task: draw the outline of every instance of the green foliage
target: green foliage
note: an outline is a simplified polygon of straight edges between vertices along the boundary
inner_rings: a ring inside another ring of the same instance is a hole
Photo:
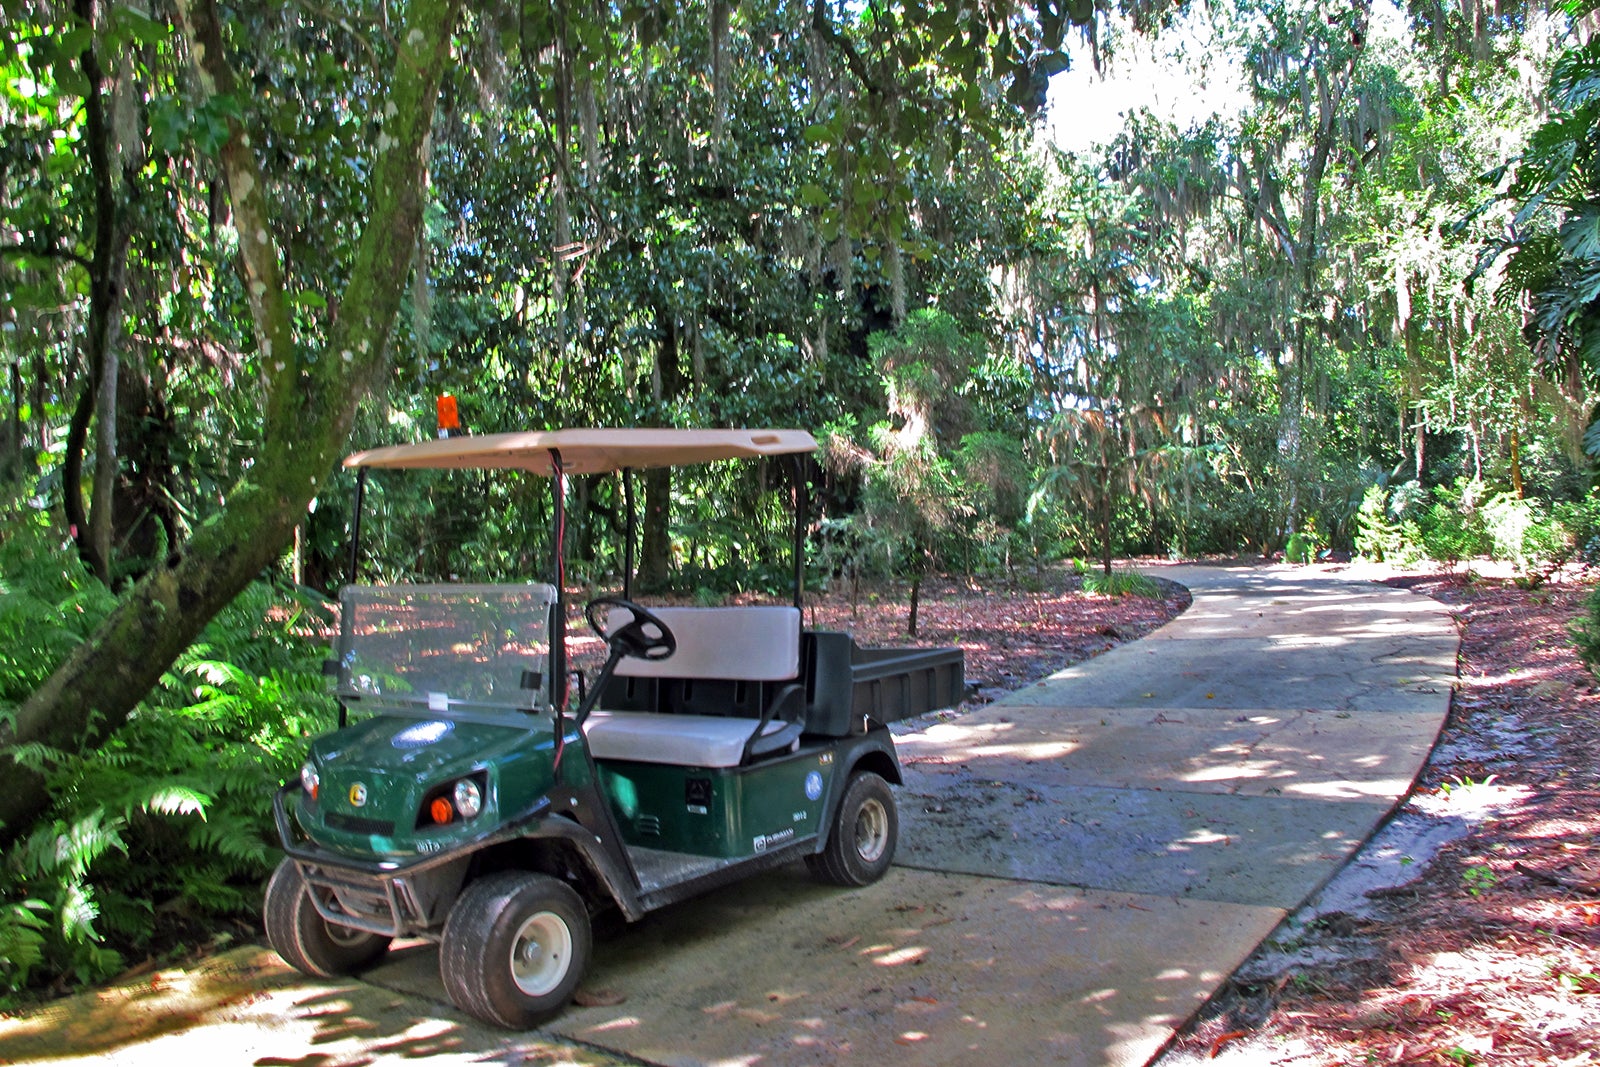
[[[1466,512],[1444,500],[1438,500],[1429,507],[1421,527],[1421,541],[1423,550],[1429,558],[1453,567],[1484,552],[1487,546],[1484,533],[1476,512]]]
[[[1160,586],[1149,578],[1130,569],[1114,569],[1108,574],[1097,568],[1081,572],[1083,591],[1092,594],[1113,597],[1132,595],[1156,599],[1162,597]]]
[[[1491,543],[1494,558],[1511,561],[1521,571],[1535,569],[1566,554],[1570,548],[1570,535],[1541,503],[1506,493],[1497,493],[1488,498],[1482,506],[1483,527]]]
[[[1499,880],[1495,870],[1485,865],[1475,865],[1465,868],[1462,874],[1462,880],[1467,891],[1471,896],[1478,897],[1495,886]],[[1461,1062],[1470,1062],[1468,1059]]]
[[[1291,534],[1287,541],[1285,549],[1285,558],[1287,562],[1299,564],[1308,564],[1315,561],[1322,545],[1314,516],[1308,516],[1304,528]]]
[[[1596,366],[1600,359],[1600,167],[1600,39],[1591,36],[1584,44],[1568,49],[1557,61],[1548,86],[1551,116],[1529,136],[1504,197],[1516,205],[1514,238],[1489,246],[1490,257],[1511,249],[1504,271],[1510,286],[1528,296],[1533,307],[1528,334],[1546,369],[1559,374],[1574,365]]]
[[[9,850],[0,869],[0,997],[64,977],[75,982],[95,981],[117,972],[128,954],[160,948],[221,917],[254,915],[261,880],[277,857],[268,801],[273,787],[292,775],[303,756],[304,737],[332,721],[319,666],[328,614],[320,602],[256,584],[225,610],[121,728],[96,750],[66,754],[31,745],[20,757],[45,772],[51,813]],[[64,655],[89,624],[83,616],[108,608],[111,598],[73,563],[63,565],[57,538],[30,518],[14,518],[0,533],[8,578],[0,602],[0,693],[25,694],[54,664],[45,657]]]
[[[1600,588],[1596,588],[1584,600],[1583,613],[1570,624],[1570,631],[1575,649],[1584,663],[1593,674],[1600,678]]]
[[[1600,503],[1591,500],[1565,503],[1553,511],[1540,502],[1503,491],[1490,493],[1483,499],[1485,487],[1462,479],[1453,487],[1435,487],[1432,503],[1424,505],[1413,488],[1392,497],[1380,486],[1368,487],[1357,515],[1356,548],[1366,558],[1405,565],[1423,558],[1450,565],[1481,555],[1512,563],[1519,571],[1534,572],[1560,565],[1575,549],[1575,530],[1591,530]]]
[[[1375,561],[1395,561],[1401,556],[1402,536],[1400,526],[1389,517],[1388,492],[1381,486],[1374,485],[1365,490],[1357,516],[1357,530],[1354,541],[1356,552],[1363,557]]]
[[[18,954],[8,966],[0,963],[0,978],[8,991],[25,987],[35,967],[43,966],[84,983],[102,979],[120,969],[123,955],[103,944],[103,936],[95,927],[102,910],[89,877],[90,869],[106,852],[127,852],[123,836],[125,821],[95,810],[69,824],[59,819],[38,827],[8,857],[0,885],[23,899],[9,902],[0,911],[0,944],[12,944]]]
[[[98,624],[110,610],[115,599],[87,570],[74,552],[67,549],[65,536],[33,509],[23,509],[0,525],[0,711],[23,700]]]

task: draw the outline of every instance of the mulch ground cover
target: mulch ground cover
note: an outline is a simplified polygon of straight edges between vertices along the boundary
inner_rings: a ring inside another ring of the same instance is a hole
[[[970,580],[944,576],[927,580],[920,592],[917,636],[906,634],[910,597],[906,584],[864,586],[854,599],[846,587],[807,600],[807,624],[810,628],[850,632],[861,645],[961,646],[965,651],[966,680],[978,688],[973,702],[982,704],[1121,643],[1142,637],[1189,606],[1188,590],[1169,582],[1159,582],[1161,599],[1132,595],[1112,597],[1083,593],[1080,579],[1067,568],[1055,567],[1005,580]]]

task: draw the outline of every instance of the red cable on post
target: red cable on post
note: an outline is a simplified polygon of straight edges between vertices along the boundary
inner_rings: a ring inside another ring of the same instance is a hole
[[[556,595],[556,633],[552,642],[553,694],[555,705],[555,732],[552,774],[558,774],[565,748],[565,706],[567,701],[566,612],[565,587],[565,482],[564,467],[558,450],[550,449],[554,498],[554,539]]]

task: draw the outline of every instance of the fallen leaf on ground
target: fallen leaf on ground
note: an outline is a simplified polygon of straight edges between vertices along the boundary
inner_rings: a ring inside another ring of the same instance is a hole
[[[1247,1036],[1247,1031],[1241,1030],[1232,1030],[1218,1036],[1210,1043],[1208,1057],[1213,1059],[1217,1057],[1224,1046],[1229,1043]]]

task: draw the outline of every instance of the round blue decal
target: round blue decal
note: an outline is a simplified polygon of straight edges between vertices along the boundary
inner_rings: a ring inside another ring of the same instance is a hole
[[[391,741],[392,746],[398,749],[416,748],[436,743],[452,731],[454,723],[436,720],[420,722],[406,728],[394,735]]]
[[[808,799],[812,801],[818,800],[822,794],[823,788],[823,778],[819,771],[812,771],[807,774],[805,781],[805,792]]]

